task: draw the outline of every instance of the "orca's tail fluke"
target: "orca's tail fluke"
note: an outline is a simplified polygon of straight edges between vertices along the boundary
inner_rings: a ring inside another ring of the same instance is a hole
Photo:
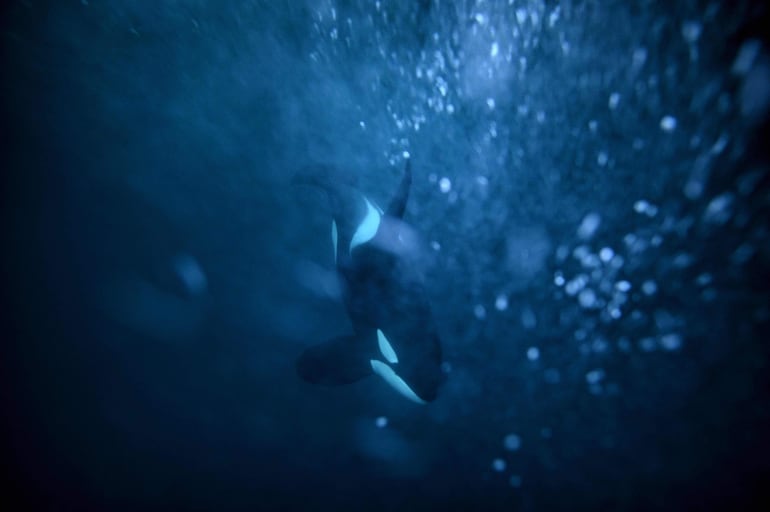
[[[341,336],[311,347],[305,350],[296,362],[297,373],[302,379],[313,384],[330,385],[342,385],[352,383],[372,374],[370,360],[372,356],[370,344],[364,343],[356,336]]]

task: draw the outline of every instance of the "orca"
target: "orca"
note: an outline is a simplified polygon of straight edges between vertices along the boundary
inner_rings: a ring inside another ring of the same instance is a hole
[[[76,177],[57,187],[61,196],[61,206],[46,216],[50,231],[58,233],[51,250],[46,251],[55,261],[58,275],[72,276],[77,279],[66,287],[81,292],[78,307],[83,307],[83,314],[97,323],[141,339],[171,343],[187,343],[200,338],[210,315],[211,305],[206,268],[191,249],[183,228],[172,221],[164,210],[137,191],[111,180],[89,177]]]
[[[353,334],[337,337],[306,349],[297,360],[296,369],[301,378],[310,383],[326,385],[340,385],[352,383],[372,374],[378,375],[394,390],[415,403],[423,404],[435,400],[443,380],[441,344],[417,262],[419,251],[413,229],[403,221],[412,180],[411,159],[406,159],[404,172],[398,189],[384,211],[371,199],[349,184],[317,176],[296,175],[293,183],[318,186],[327,194],[331,208],[331,237],[335,264],[342,286],[342,299],[353,327]]]

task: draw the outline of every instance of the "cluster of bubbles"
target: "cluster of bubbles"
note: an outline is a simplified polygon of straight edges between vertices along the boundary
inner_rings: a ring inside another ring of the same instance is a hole
[[[492,115],[507,92],[510,80],[525,79],[529,68],[528,53],[537,46],[542,30],[556,30],[561,17],[561,6],[548,8],[542,0],[523,0],[497,3],[479,2],[475,5],[433,4],[427,10],[379,1],[343,6],[331,1],[319,3],[314,10],[312,27],[317,43],[308,54],[310,62],[325,72],[331,68],[349,68],[370,97],[381,97],[390,126],[379,125],[375,128],[391,134],[383,153],[392,165],[397,165],[402,152],[410,149],[410,140],[428,124],[477,111]],[[360,129],[372,135],[371,113],[359,107],[361,118],[358,122]],[[490,120],[485,136],[488,141],[502,135],[494,120]],[[402,44],[400,35],[412,32],[420,36],[412,44]],[[363,55],[367,67],[353,69],[349,62],[360,60]],[[570,51],[564,34],[559,34],[564,54]],[[443,193],[448,193],[446,177],[437,181]],[[539,122],[545,121],[545,113],[537,111]],[[415,18],[425,17],[423,27]],[[525,102],[518,108],[528,110]]]
[[[747,129],[742,123],[728,125],[710,141],[696,129],[689,131],[680,122],[675,111],[658,117],[657,127],[662,137],[676,137],[696,154],[681,182],[679,195],[661,197],[656,200],[640,197],[628,205],[635,218],[630,224],[634,228],[618,234],[618,225],[598,210],[586,213],[575,228],[574,240],[557,246],[551,259],[554,266],[551,297],[556,305],[571,313],[562,316],[562,325],[580,355],[585,357],[584,385],[589,393],[596,396],[621,393],[621,386],[611,381],[611,371],[597,362],[618,354],[668,354],[674,358],[686,348],[690,332],[689,317],[683,310],[719,300],[722,286],[736,276],[744,276],[743,269],[767,247],[770,235],[763,222],[756,221],[750,199],[757,194],[758,183],[766,177],[766,168],[738,173],[724,186],[712,186],[712,171],[727,162],[733,167]],[[758,60],[759,44],[751,39],[741,47],[732,66],[732,73],[748,81],[751,74],[764,73]],[[770,101],[770,78],[747,97],[745,81],[738,98],[741,104],[752,103],[751,111],[741,111],[744,119],[751,121],[757,111],[766,112]],[[692,20],[682,23],[682,35],[689,48],[691,60],[697,60],[702,23]],[[520,324],[526,329],[533,329],[538,319],[530,307],[523,307]],[[492,298],[494,309],[504,315],[508,309],[508,298],[504,293]],[[724,237],[720,248],[727,256],[709,253],[707,238]],[[767,306],[762,302],[748,316],[766,322],[770,316]],[[548,366],[544,371],[545,382],[560,383],[562,371]],[[596,152],[596,165],[605,168],[611,161],[611,154],[605,149]],[[610,110],[622,109],[621,93],[612,92],[606,103]],[[536,346],[529,346],[524,353],[529,361],[541,360],[541,350]],[[489,314],[483,304],[473,306],[474,317],[482,322]],[[494,458],[492,468],[502,473],[508,467],[505,458]],[[631,141],[632,150],[638,151],[647,145],[639,138]],[[644,48],[634,53],[634,60],[643,62],[647,56]],[[598,122],[591,120],[588,131],[598,132]],[[521,485],[520,476],[511,475],[511,485]],[[686,295],[684,303],[671,299]]]
[[[688,300],[712,303],[720,298],[722,284],[752,261],[768,242],[768,231],[753,219],[749,201],[768,172],[764,168],[746,172],[720,188],[712,186],[714,170],[726,163],[733,165],[745,139],[745,124],[764,115],[770,105],[770,71],[760,43],[751,39],[741,46],[728,72],[741,83],[734,99],[720,89],[722,82],[696,83],[692,101],[687,107],[665,106],[652,90],[668,79],[667,70],[653,68],[655,53],[641,44],[628,50],[628,89],[605,91],[601,104],[609,115],[636,118],[631,98],[649,96],[650,119],[643,122],[643,134],[629,129],[626,142],[601,138],[606,135],[601,122],[591,117],[570,128],[584,140],[600,141],[600,146],[588,152],[588,163],[601,169],[613,169],[621,152],[638,156],[655,144],[672,149],[682,163],[671,174],[679,193],[633,198],[626,207],[628,226],[618,226],[617,212],[593,207],[574,226],[574,234],[551,244],[550,238],[542,243],[552,269],[548,291],[550,303],[564,312],[559,323],[572,350],[585,361],[580,384],[595,397],[622,392],[604,361],[619,354],[680,356],[691,341],[687,315],[678,301],[666,300],[686,292]],[[407,85],[389,89],[383,97],[391,137],[383,155],[395,165],[409,149],[409,140],[434,121],[472,117],[483,133],[469,138],[477,153],[493,153],[486,144],[496,140],[509,151],[508,164],[519,162],[524,151],[511,146],[509,120],[526,118],[541,126],[549,119],[544,105],[525,97],[510,103],[511,84],[529,79],[533,51],[545,31],[552,31],[564,56],[576,55],[582,50],[570,41],[561,6],[534,1],[476,2],[454,22],[432,23],[417,52],[393,47],[380,28],[397,22],[398,12],[378,1],[371,13],[361,19],[341,18],[334,8],[317,15],[316,31],[335,44],[323,46],[335,52],[353,48],[363,35],[373,38],[370,47],[380,73],[367,85],[374,93],[395,80]],[[680,41],[693,68],[701,59],[704,22],[691,18],[680,22]],[[523,354],[549,383],[560,383],[564,370],[547,360],[547,351],[528,342]],[[452,205],[462,199],[463,177],[430,173],[428,180],[438,196]],[[481,323],[491,315],[511,315],[510,293],[496,291],[485,302],[472,305],[473,317]],[[723,266],[712,264],[713,255],[704,254],[704,239],[730,230]],[[538,312],[527,305],[519,310],[521,327],[530,331],[538,327]],[[691,125],[692,112],[716,110],[707,127]],[[512,433],[504,438],[504,450],[518,452],[522,439]],[[510,463],[505,457],[496,457],[490,465],[495,472],[505,473]],[[476,185],[488,190],[492,175],[474,171]],[[520,474],[509,474],[511,487],[523,484]],[[753,317],[767,319],[770,315],[761,304]],[[310,57],[319,62],[330,57],[315,50]],[[434,239],[431,248],[439,252],[443,245]],[[377,426],[384,429],[388,420],[379,417]],[[727,115],[735,104],[738,120]],[[360,120],[361,130],[369,129],[366,120]],[[538,241],[534,235],[521,238]]]
[[[508,485],[513,488],[520,488],[523,483],[523,478],[521,474],[509,470],[509,462],[516,458],[516,455],[522,447],[522,439],[517,433],[510,433],[505,435],[502,441],[502,447],[506,455],[496,457],[492,460],[491,467],[493,471],[506,476]],[[541,430],[541,436],[548,439],[551,435],[550,429],[546,427]]]

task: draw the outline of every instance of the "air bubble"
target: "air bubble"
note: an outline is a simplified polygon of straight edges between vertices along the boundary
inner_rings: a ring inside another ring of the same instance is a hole
[[[526,329],[531,329],[537,326],[537,320],[536,316],[534,312],[531,308],[525,307],[521,313],[521,318],[522,326]]]
[[[598,229],[600,225],[601,221],[601,216],[597,213],[593,212],[586,215],[583,219],[577,231],[578,236],[583,239],[588,239],[592,238]]]
[[[614,256],[614,252],[611,248],[607,247],[605,247],[600,250],[599,255],[599,259],[600,257],[601,261],[606,263],[610,261],[613,257]]]
[[[662,118],[660,122],[660,127],[664,132],[671,133],[676,129],[677,125],[677,120],[673,116],[667,115]]]
[[[608,158],[609,160],[608,154],[604,151],[600,151],[597,156],[597,163],[598,165],[603,167],[604,166],[608,163]]]
[[[603,369],[595,369],[587,373],[585,377],[588,384],[597,384],[604,379],[605,374]]]
[[[671,333],[661,336],[660,340],[660,344],[665,350],[672,351],[677,350],[681,347],[682,343],[682,339],[680,335]]]
[[[586,288],[579,293],[578,300],[582,307],[587,309],[592,308],[596,305],[596,295],[594,291],[590,288]]]
[[[702,30],[702,25],[697,21],[685,21],[682,25],[681,31],[682,35],[686,42],[690,44],[694,44],[699,38],[701,34]]]
[[[508,451],[517,451],[521,446],[521,438],[517,435],[512,433],[507,435],[506,435],[503,441],[504,448]]]
[[[621,280],[616,283],[615,286],[617,290],[624,293],[630,291],[631,287],[631,283],[625,280]]]
[[[649,296],[654,295],[657,291],[657,285],[654,281],[650,280],[646,280],[642,285],[642,292]]]
[[[650,337],[645,337],[639,341],[639,345],[641,350],[645,352],[650,352],[655,350],[656,344],[655,339]]]

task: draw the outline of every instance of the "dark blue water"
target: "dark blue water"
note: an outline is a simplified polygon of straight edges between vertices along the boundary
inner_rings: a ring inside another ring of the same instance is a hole
[[[770,104],[770,47],[762,29],[768,13],[761,2],[442,1],[60,1],[23,0],[2,7],[2,320],[3,500],[21,500],[24,509],[71,510],[650,510],[759,508],[770,476],[768,345],[770,261],[767,125]],[[399,182],[406,152],[411,156],[414,180],[405,219],[419,237],[428,293],[442,341],[446,382],[430,405],[411,404],[375,376],[348,386],[325,388],[302,382],[294,362],[306,347],[350,330],[334,269],[329,231],[330,211],[320,195],[291,187],[294,173],[313,167],[385,204]]]

